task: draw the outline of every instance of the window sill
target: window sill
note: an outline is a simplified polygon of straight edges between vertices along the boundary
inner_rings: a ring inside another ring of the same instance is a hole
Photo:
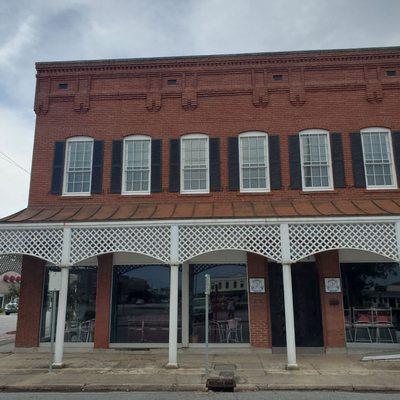
[[[272,193],[272,191],[267,191],[263,192],[239,192],[235,194],[238,196],[260,196],[271,195]],[[279,190],[278,190],[275,192],[279,192]]]
[[[300,189],[299,192],[299,194],[304,195],[312,195],[316,194],[318,195],[322,195],[326,194],[327,195],[338,194],[339,192],[340,191],[336,189],[326,190],[317,190],[305,191]]]
[[[178,193],[178,197],[213,197],[213,193],[219,193],[217,192],[210,193],[212,192],[208,193]]]
[[[395,193],[400,191],[400,188],[384,188],[380,189],[376,188],[372,188],[368,189],[366,188],[361,190],[365,193],[391,193],[395,192]]]
[[[61,197],[65,198],[84,199],[91,198],[94,196],[91,194],[62,194]]]

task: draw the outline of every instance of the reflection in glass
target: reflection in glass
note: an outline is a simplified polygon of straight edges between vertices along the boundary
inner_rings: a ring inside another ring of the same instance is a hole
[[[74,267],[70,269],[69,277],[66,316],[65,336],[64,338],[65,342],[93,342],[95,315],[96,289],[97,281],[97,267]],[[41,331],[40,339],[42,343],[50,341],[51,300],[48,291],[49,270],[58,271],[61,269],[54,267],[46,268],[42,308]]]
[[[400,343],[400,266],[396,263],[347,263],[341,265],[345,314],[346,336],[348,342],[383,343]]]
[[[111,342],[118,343],[167,343],[169,338],[169,308],[170,286],[170,265],[128,265],[126,266],[114,266],[113,281],[113,300],[111,338]],[[181,330],[180,308],[181,296],[181,290],[179,285],[178,340],[180,340]],[[179,284],[181,280],[179,276]]]
[[[209,274],[211,278],[211,283],[212,291],[210,296],[209,323],[209,339],[210,343],[249,343],[248,301],[247,274],[245,265],[216,265],[212,264],[206,265],[190,265],[190,276],[189,280],[190,284],[190,329],[189,334],[191,343],[204,342],[205,332],[205,274]]]

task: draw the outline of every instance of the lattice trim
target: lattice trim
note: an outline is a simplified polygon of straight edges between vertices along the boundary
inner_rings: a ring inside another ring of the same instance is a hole
[[[225,250],[241,250],[256,253],[267,257],[277,261],[281,261],[280,227],[278,225],[222,225],[192,226],[181,226],[179,230],[179,258],[181,263],[192,258],[212,251]]]
[[[388,258],[397,261],[399,257],[398,252],[395,223],[339,223],[335,224],[295,224],[289,225],[289,229],[291,260],[294,262],[306,257],[323,251],[337,249],[349,249],[369,251]]]
[[[0,275],[6,272],[11,271],[21,273],[22,269],[22,255],[13,255],[9,254],[11,255],[6,255],[0,256]]]
[[[118,252],[132,252],[150,256],[163,262],[168,263],[170,259],[170,251],[171,235],[169,226],[136,226],[132,227],[92,228],[73,228],[71,235],[71,247],[70,262],[74,264],[91,257],[107,253]]]
[[[62,228],[24,229],[0,229],[0,255],[10,254],[31,255],[53,263],[58,264],[61,262],[63,236],[63,232]]]

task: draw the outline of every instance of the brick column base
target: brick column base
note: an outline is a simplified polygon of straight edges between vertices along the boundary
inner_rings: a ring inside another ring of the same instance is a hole
[[[253,347],[271,348],[271,331],[270,314],[269,301],[267,260],[265,257],[251,253],[247,253],[248,277],[251,278],[264,278],[265,282],[265,293],[250,293],[249,289],[249,310],[250,314],[249,318],[250,324],[250,342]]]
[[[23,348],[38,347],[40,339],[40,328],[41,314],[43,285],[45,266],[45,261],[29,256],[23,256],[22,267],[19,306],[15,347]]]
[[[339,278],[341,277],[341,273],[339,259],[339,254],[337,250],[320,253],[315,256],[319,274],[320,285],[321,303],[322,317],[324,336],[324,344],[327,349],[332,348],[346,348],[345,324],[344,317],[343,293],[325,293],[325,279],[330,277]]]
[[[95,321],[94,344],[94,348],[103,349],[109,348],[110,318],[112,282],[113,254],[108,254],[99,256],[98,257],[97,283],[96,298],[96,314]]]

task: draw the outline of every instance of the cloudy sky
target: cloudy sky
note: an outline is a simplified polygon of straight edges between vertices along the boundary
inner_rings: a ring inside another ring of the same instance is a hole
[[[35,118],[33,107],[35,80],[34,62],[38,61],[142,57],[155,56],[277,51],[294,50],[386,46],[400,45],[400,0],[200,0],[13,0],[0,0],[0,217],[22,209],[27,205],[29,175],[25,170],[30,170]],[[20,165],[23,169],[14,166],[7,156]]]

